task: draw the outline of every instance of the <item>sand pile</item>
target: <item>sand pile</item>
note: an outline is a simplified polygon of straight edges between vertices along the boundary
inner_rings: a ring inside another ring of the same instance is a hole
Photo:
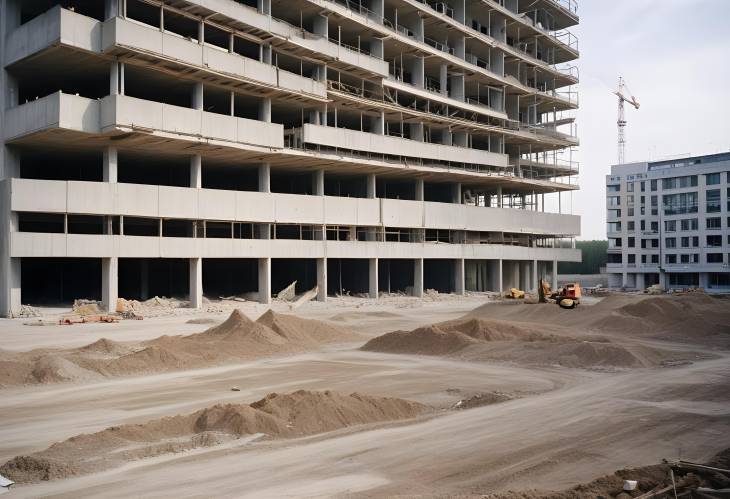
[[[216,445],[246,436],[262,434],[269,438],[293,438],[327,432],[347,427],[413,418],[430,410],[427,406],[401,399],[377,397],[358,394],[344,395],[330,391],[315,392],[301,390],[290,394],[271,394],[249,405],[216,405],[190,414],[158,419],[143,424],[112,427],[96,433],[80,435],[55,444],[43,451],[27,456],[15,457],[0,467],[0,473],[20,483],[57,479],[107,469],[132,460]]]
[[[693,352],[670,352],[644,346],[616,344],[605,338],[596,336],[577,337],[563,333],[559,334],[544,332],[550,328],[539,328],[531,324],[482,319],[467,316],[466,318],[423,327],[410,331],[398,331],[386,334],[371,340],[363,346],[362,350],[388,353],[456,356],[463,359],[479,361],[486,360],[509,362],[531,365],[553,365],[577,368],[622,368],[651,367],[664,364],[694,360],[703,357]]]
[[[136,344],[124,344],[104,339],[83,347],[69,350],[39,350],[19,353],[9,352],[0,352],[0,386],[10,386],[23,384],[54,383],[68,381],[90,381],[104,377],[198,368],[273,355],[290,354],[305,351],[326,343],[352,341],[359,340],[361,336],[350,331],[318,321],[278,314],[268,311],[256,321],[252,321],[238,310],[234,310],[226,321],[201,333],[185,336],[164,336]]]
[[[469,317],[536,323],[543,325],[578,328],[583,332],[621,333],[632,336],[643,335],[658,336],[676,341],[730,342],[730,301],[696,292],[695,294],[674,296],[616,295],[608,296],[595,305],[583,305],[573,310],[565,310],[552,304],[531,305],[515,303],[488,304],[477,308],[468,314]]]

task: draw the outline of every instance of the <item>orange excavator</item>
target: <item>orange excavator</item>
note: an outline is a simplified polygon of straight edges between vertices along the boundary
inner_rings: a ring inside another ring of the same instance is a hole
[[[574,309],[579,305],[582,294],[581,288],[578,283],[568,283],[561,288],[555,291],[553,291],[548,283],[544,280],[540,279],[538,290],[539,298],[539,303],[546,303],[548,299],[553,300],[562,308],[567,309]]]

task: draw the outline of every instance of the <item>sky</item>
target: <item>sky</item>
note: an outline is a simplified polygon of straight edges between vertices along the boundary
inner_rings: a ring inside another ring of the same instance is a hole
[[[633,94],[641,104],[640,110],[626,106],[627,162],[657,160],[683,155],[697,155],[730,151],[730,0],[578,0],[579,26],[570,29],[579,37],[580,58],[578,64],[580,71],[578,124],[581,191],[563,195],[563,204],[582,217],[582,234],[579,239],[605,239],[605,177],[617,160],[617,97],[612,94],[618,84],[618,77],[623,76]]]

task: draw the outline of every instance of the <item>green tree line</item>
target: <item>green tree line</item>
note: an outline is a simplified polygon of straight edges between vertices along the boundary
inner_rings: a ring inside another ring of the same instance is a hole
[[[586,241],[576,241],[576,248],[582,250],[582,262],[559,262],[558,269],[559,274],[596,274],[600,273],[600,268],[606,266],[607,258],[608,241],[604,240],[590,240]]]

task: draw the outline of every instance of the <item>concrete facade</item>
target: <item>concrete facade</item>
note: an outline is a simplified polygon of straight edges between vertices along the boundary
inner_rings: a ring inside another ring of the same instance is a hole
[[[607,233],[609,244],[607,269],[610,286],[641,289],[654,284],[661,284],[667,289],[677,288],[700,287],[712,292],[730,292],[730,153],[717,154],[653,162],[637,163],[613,166],[611,175],[607,176]]]
[[[581,227],[578,216],[545,212],[545,197],[577,189],[575,164],[567,158],[578,143],[574,130],[577,45],[567,29],[579,23],[573,4],[550,0],[495,2],[468,0],[431,6],[415,0],[372,0],[367,7],[330,0],[184,0],[173,4],[151,0],[79,0],[71,11],[57,2],[0,0],[0,121],[2,125],[0,164],[0,316],[16,316],[22,304],[61,304],[80,298],[99,299],[112,311],[118,297],[144,299],[158,294],[182,296],[199,308],[205,297],[252,293],[264,304],[294,280],[297,294],[317,286],[319,301],[343,292],[371,296],[396,291],[421,296],[429,288],[452,293],[534,288],[538,277],[552,278],[557,261],[579,261],[573,242]]]

